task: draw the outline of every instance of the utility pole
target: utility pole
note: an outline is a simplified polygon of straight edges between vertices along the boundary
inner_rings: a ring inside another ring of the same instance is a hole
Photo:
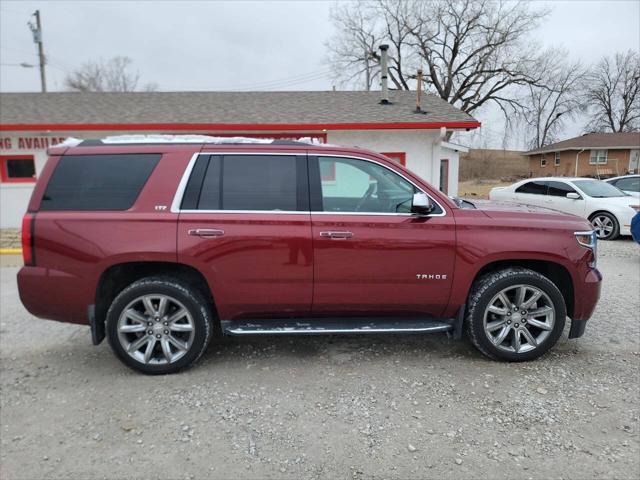
[[[32,32],[33,36],[34,43],[38,44],[38,50],[40,69],[41,85],[41,89],[43,93],[47,91],[46,87],[45,66],[46,61],[45,60],[42,37],[42,29],[40,13],[37,9],[33,15],[36,21],[35,25],[30,21],[28,24]]]
[[[370,54],[366,45],[365,44],[364,53],[365,64],[366,84],[366,91],[370,91],[371,81],[370,61]]]

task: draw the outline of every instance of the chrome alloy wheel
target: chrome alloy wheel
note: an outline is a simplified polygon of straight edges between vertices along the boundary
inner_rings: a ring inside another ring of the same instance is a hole
[[[535,349],[551,334],[555,321],[555,308],[548,295],[538,288],[531,285],[512,285],[502,290],[492,298],[485,310],[483,324],[486,335],[496,348],[513,353],[524,353]]]
[[[138,297],[127,305],[123,310],[118,320],[117,329],[119,342],[128,355],[140,363],[149,364],[167,364],[176,362],[188,352],[193,343],[195,331],[193,318],[185,306],[174,298],[166,295],[158,294],[149,294]]]
[[[597,215],[591,219],[591,224],[597,234],[598,238],[605,238],[609,237],[612,233],[614,229],[614,225],[613,221],[609,216],[605,215]]]

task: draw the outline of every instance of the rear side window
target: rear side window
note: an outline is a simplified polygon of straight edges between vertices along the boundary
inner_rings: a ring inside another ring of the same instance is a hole
[[[551,196],[566,197],[567,193],[578,193],[572,187],[567,184],[563,182],[551,181],[547,182],[548,186],[548,195]]]
[[[516,189],[516,193],[536,194],[541,195],[546,195],[547,191],[547,187],[546,182],[538,181],[531,181],[533,182],[528,182],[522,185]]]
[[[213,155],[208,158],[204,155],[198,159],[183,198],[182,209],[217,210],[271,211],[298,211],[300,191],[297,179],[297,157],[290,155]],[[203,175],[201,188],[198,188],[199,175]],[[193,195],[198,190],[200,195]]]
[[[126,210],[132,206],[161,156],[160,154],[114,154],[112,155],[85,155],[63,156],[56,167],[46,188],[41,204],[40,210],[64,210],[93,211]]]

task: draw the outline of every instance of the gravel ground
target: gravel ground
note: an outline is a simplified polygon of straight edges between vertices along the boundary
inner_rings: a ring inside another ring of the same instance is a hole
[[[148,378],[128,370],[113,357],[106,342],[98,347],[91,346],[88,328],[38,320],[29,315],[18,302],[14,267],[1,268],[1,346],[0,477],[4,479],[67,478],[249,478],[272,479],[329,478],[348,479],[371,478],[535,478],[640,478],[640,248],[629,240],[600,243],[600,267],[605,277],[602,299],[583,339],[568,341],[565,335],[556,349],[538,361],[522,364],[503,364],[486,360],[469,345],[439,336],[338,336],[231,340],[211,347],[198,366],[178,375]]]
[[[0,248],[21,248],[21,234],[19,229],[0,229]]]

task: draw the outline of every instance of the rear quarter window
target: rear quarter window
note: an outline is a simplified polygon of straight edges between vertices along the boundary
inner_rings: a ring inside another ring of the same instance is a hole
[[[134,204],[139,194],[161,157],[161,154],[109,154],[105,155],[83,155],[63,156],[56,167],[46,188],[41,203],[40,210],[50,211],[55,210],[93,211],[116,210],[127,210]]]
[[[539,181],[532,181],[524,184],[519,187],[514,191],[517,193],[524,193],[531,194],[546,195],[547,191],[547,186],[545,182]]]

